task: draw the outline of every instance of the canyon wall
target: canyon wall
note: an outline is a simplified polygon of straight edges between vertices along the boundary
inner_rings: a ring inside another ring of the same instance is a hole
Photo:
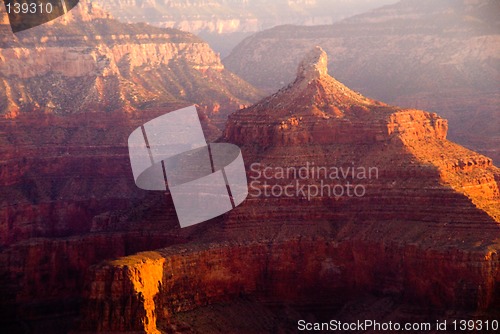
[[[128,332],[158,333],[162,331],[171,331],[178,326],[175,315],[231,300],[250,296],[261,303],[289,304],[320,308],[325,305],[338,311],[347,301],[358,298],[369,292],[381,292],[390,295],[402,295],[405,302],[423,306],[430,303],[451,309],[486,310],[493,296],[495,282],[490,278],[499,276],[499,260],[494,256],[485,257],[481,252],[474,254],[427,251],[423,253],[415,247],[356,240],[336,242],[322,237],[312,239],[296,237],[285,240],[268,240],[247,244],[213,244],[203,247],[175,247],[158,251],[139,254],[102,265],[92,271],[92,280],[88,289],[88,300],[82,332],[107,332],[111,333]],[[184,331],[204,330],[189,323],[183,323]],[[452,262],[466,263],[465,267],[453,267]],[[239,324],[233,322],[232,330],[237,330]],[[483,286],[479,294],[475,284]]]
[[[190,234],[173,235],[170,230],[178,228],[175,212],[170,208],[160,211],[172,199],[164,194],[157,194],[150,198],[134,184],[128,153],[127,139],[130,133],[143,124],[170,111],[196,104],[208,140],[218,137],[228,114],[258,97],[259,93],[251,86],[223,68],[219,58],[207,44],[191,34],[171,29],[154,28],[144,24],[130,25],[113,20],[109,15],[87,1],[82,1],[69,14],[50,23],[14,35],[7,23],[5,9],[1,5],[0,48],[0,286],[2,297],[0,303],[0,332],[22,332],[27,326],[40,333],[66,332],[78,311],[86,271],[89,266],[100,261],[186,241]],[[156,216],[155,224],[145,225],[131,219]],[[137,212],[138,208],[148,211],[151,201],[158,204],[150,213]],[[52,320],[55,316],[61,321],[59,327]],[[110,210],[117,214],[110,217]]]
[[[212,139],[218,136],[227,114],[247,103],[246,98],[255,99],[258,95],[255,89],[225,70],[219,59],[206,43],[187,33],[138,25],[134,26],[118,23],[87,2],[82,2],[68,16],[14,36],[6,25],[2,26],[0,57],[0,114],[4,116],[0,123],[1,162],[0,169],[0,183],[3,187],[2,198],[1,244],[5,246],[30,237],[41,237],[86,231],[94,214],[106,207],[113,209],[124,206],[131,199],[141,198],[144,194],[134,188],[128,160],[127,137],[134,129],[155,117],[190,104],[197,104],[207,138]],[[83,222],[76,222],[78,216]]]
[[[91,2],[83,1],[69,14],[44,25],[13,36],[7,25],[1,25],[0,72],[1,82],[0,101],[1,113],[10,118],[16,117],[21,110],[41,110],[48,113],[65,114],[86,112],[90,110],[107,111],[126,111],[130,112],[169,105],[176,102],[198,104],[217,119],[220,127],[227,114],[255,100],[259,95],[255,89],[224,69],[219,58],[207,44],[191,34],[171,29],[162,29],[144,25],[126,25],[110,18]]]
[[[80,332],[132,332],[151,333],[177,331],[214,333],[223,328],[232,331],[243,331],[247,328],[263,328],[264,333],[295,329],[298,319],[328,320],[349,314],[351,321],[375,314],[388,321],[436,321],[455,317],[493,319],[498,313],[500,270],[499,258],[500,214],[499,169],[487,158],[446,140],[447,123],[437,115],[418,110],[405,110],[368,99],[350,90],[327,74],[326,55],[320,48],[314,48],[306,57],[293,84],[247,108],[232,114],[226,126],[225,140],[239,144],[246,161],[250,195],[242,205],[225,215],[218,224],[208,224],[204,230],[193,234],[197,241],[106,262],[93,267],[88,278]],[[377,168],[376,176],[364,177],[350,173],[338,178],[319,173],[317,167],[357,168]],[[232,306],[250,312],[260,312],[272,318],[267,326],[258,319],[249,317],[242,321],[231,310]],[[329,186],[347,187],[347,183],[364,188],[363,195],[327,193]],[[381,301],[355,315],[348,307],[357,301],[372,298]],[[329,140],[309,139],[312,125],[328,127]],[[380,131],[380,138],[359,141],[356,124],[363,124],[362,130]],[[333,135],[331,124],[353,130],[341,140]],[[220,309],[225,310],[221,324],[201,320]],[[291,141],[282,141],[288,136],[275,136],[279,131],[303,133]],[[400,308],[383,304],[387,298]],[[265,135],[263,128],[270,128],[271,137]],[[294,122],[282,123],[292,116]],[[300,167],[302,174],[292,173]]]
[[[108,1],[98,0],[97,2],[112,13],[119,20],[125,22],[147,22],[155,26],[173,28],[191,32],[203,38],[218,52],[223,56],[227,56],[238,43],[253,33],[279,25],[305,25],[309,26],[330,24],[343,18],[356,14],[390,3],[394,4],[395,0],[366,0],[361,3],[354,1],[304,0],[279,0],[270,2],[261,0],[227,1],[223,0],[205,1],[189,1],[185,0],[173,1]]]

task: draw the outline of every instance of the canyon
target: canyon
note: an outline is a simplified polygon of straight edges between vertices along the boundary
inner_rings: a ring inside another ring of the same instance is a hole
[[[132,209],[157,203],[158,199],[137,188],[134,184],[128,154],[127,138],[132,131],[146,122],[170,111],[196,104],[208,140],[219,137],[229,113],[257,100],[262,95],[256,89],[225,69],[216,53],[204,42],[194,35],[176,30],[120,23],[94,4],[81,0],[79,5],[64,16],[48,24],[15,34],[11,32],[3,5],[1,6],[0,47],[0,292],[0,331],[21,333],[27,331],[42,333],[67,332],[78,311],[85,273],[89,266],[103,260],[186,241],[190,235],[175,235],[166,229],[160,216],[156,229],[128,223],[127,215],[113,222],[107,219],[106,212],[124,210],[128,216]],[[172,217],[171,227],[176,227]]]
[[[321,194],[308,198],[302,196],[251,194],[244,204],[224,216],[192,229],[192,240],[184,243],[108,261],[92,266],[87,277],[79,333],[105,332],[110,333],[130,332],[147,333],[177,332],[192,333],[297,331],[297,319],[354,321],[371,317],[394,322],[450,320],[459,318],[494,319],[499,313],[500,264],[499,259],[500,214],[499,169],[492,164],[492,160],[446,140],[448,123],[436,114],[419,110],[394,107],[365,97],[351,90],[327,74],[327,55],[320,47],[311,50],[301,62],[294,82],[255,104],[230,115],[222,141],[238,144],[241,148],[248,168],[248,180],[259,181],[254,187],[284,186],[298,180],[309,187],[333,180],[316,178],[274,177],[260,173],[252,174],[249,166],[256,163],[263,168],[318,166],[351,166],[378,167],[379,175],[373,178],[346,177],[343,181],[364,186],[364,196],[336,196]],[[147,224],[147,217],[136,220]],[[169,194],[162,201],[169,203]]]
[[[0,38],[0,188],[0,330],[7,333],[184,332],[266,332],[295,331],[297,319],[328,320],[334,316],[343,321],[373,318],[400,321],[430,321],[459,318],[492,319],[500,313],[499,225],[500,217],[499,172],[492,159],[447,141],[448,122],[437,114],[410,108],[399,108],[362,96],[328,75],[328,57],[320,47],[303,53],[292,83],[258,102],[262,93],[226,69],[215,52],[196,36],[176,30],[121,23],[89,2],[81,1],[76,10],[52,23],[13,36],[3,15]],[[332,185],[350,183],[365,188],[365,196],[268,196],[253,192],[244,204],[225,215],[189,228],[180,229],[169,192],[143,192],[135,186],[128,159],[127,136],[136,128],[157,116],[196,103],[208,139],[240,145],[255,189],[263,190],[297,181],[311,188],[327,181]],[[317,166],[378,168],[376,178],[335,180],[285,178],[268,180],[251,172],[250,166],[300,168],[312,163]]]
[[[499,5],[497,1],[462,0],[458,1],[420,1],[404,0],[330,25],[313,27],[283,26],[257,33],[241,42],[223,62],[227,68],[254,85],[270,93],[293,81],[295,77],[295,67],[305,52],[318,44],[333,56],[330,60],[330,67],[335,69],[334,76],[350,87],[366,96],[404,107],[422,109],[438,113],[450,121],[450,138],[460,144],[493,158],[497,165],[500,158],[498,150],[500,146],[498,131],[500,126],[498,89],[500,84],[499,67],[500,24],[498,20]]]

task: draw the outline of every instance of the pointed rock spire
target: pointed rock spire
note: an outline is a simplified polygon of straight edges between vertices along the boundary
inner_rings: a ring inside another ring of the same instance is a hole
[[[321,78],[321,77],[328,76],[328,57],[325,51],[321,47],[317,46],[308,52],[299,65],[297,75],[297,79],[305,79],[309,81]]]

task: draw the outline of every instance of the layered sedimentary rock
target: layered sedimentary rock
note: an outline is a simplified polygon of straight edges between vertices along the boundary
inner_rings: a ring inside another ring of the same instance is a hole
[[[397,105],[436,112],[450,121],[450,139],[493,158],[498,165],[500,144],[498,134],[500,120],[498,111],[499,99],[498,88],[500,84],[499,63],[500,29],[497,14],[500,10],[498,1],[463,1],[404,1],[344,20],[329,26],[308,27],[284,26],[264,31],[248,38],[235,48],[231,55],[223,60],[226,67],[254,85],[271,92],[294,80],[296,65],[307,50],[316,45],[320,45],[330,54],[335,55],[329,59],[336,78],[364,95]]]
[[[26,322],[42,333],[65,330],[51,324],[38,328],[36,321],[50,317],[75,316],[86,267],[107,258],[111,258],[185,241],[187,236],[172,236],[169,230],[177,227],[174,213],[170,208],[158,214],[155,210],[145,215],[157,215],[157,225],[143,225],[139,222],[129,223],[130,217],[143,217],[145,213],[130,213],[152,201],[164,205],[163,193],[150,199],[134,185],[128,156],[127,139],[130,133],[144,123],[170,111],[196,104],[208,139],[217,138],[228,113],[239,108],[258,96],[255,89],[224,69],[217,55],[201,40],[190,34],[171,29],[153,28],[143,24],[131,25],[119,23],[85,0],[68,14],[51,23],[14,35],[5,21],[0,27],[0,290],[0,332],[22,332]],[[127,215],[108,217],[105,212],[127,210]],[[2,19],[6,15],[1,5]]]
[[[287,88],[279,92],[251,107],[244,115],[239,114],[232,117],[226,130],[226,138],[239,144],[250,141],[255,143],[255,147],[298,146],[302,143],[313,143],[317,145],[363,143],[368,144],[386,140],[395,133],[410,132],[415,139],[422,139],[427,136],[445,139],[447,131],[447,122],[436,115],[410,110],[394,113],[394,108],[366,98],[352,91],[328,75],[326,53],[320,48],[315,48],[301,64],[298,71],[296,81]],[[267,111],[264,116],[260,112],[263,108]]]
[[[64,16],[47,24],[16,35],[12,34],[8,25],[1,25],[0,74],[0,113],[11,118],[26,110],[41,110],[47,113],[70,114],[93,111],[136,111],[154,107],[165,106],[174,102],[197,103],[215,118],[219,117],[222,124],[227,113],[253,101],[258,97],[258,92],[249,85],[224,69],[219,58],[207,44],[193,35],[173,29],[161,29],[142,24],[127,25],[110,18],[92,3],[83,0],[77,7]]]
[[[88,214],[77,205],[70,204],[80,202],[89,207],[105,207],[111,205],[100,201],[122,202],[140,196],[131,183],[119,178],[130,173],[127,158],[127,137],[132,130],[152,118],[190,103],[198,103],[200,114],[209,138],[216,136],[218,132],[214,125],[223,123],[227,113],[247,102],[237,96],[255,98],[255,90],[225,70],[209,46],[193,36],[179,31],[124,25],[109,19],[92,5],[82,2],[70,15],[50,25],[36,28],[14,36],[6,25],[2,27],[3,44],[0,50],[0,99],[1,113],[5,119],[0,122],[1,160],[0,181],[3,187],[2,196],[2,246],[33,236],[63,235],[72,230],[86,230],[93,212]],[[60,215],[60,208],[68,207],[68,214]],[[85,217],[82,224],[72,217]]]
[[[186,332],[216,332],[215,328],[225,326],[230,331],[236,331],[254,323],[259,323],[260,319],[246,319],[244,324],[235,322],[230,311],[220,315],[226,322],[198,327],[189,321],[189,316],[181,322],[176,319],[186,312],[194,317],[208,305],[229,303],[235,299],[248,298],[255,305],[299,305],[306,310],[328,309],[333,317],[348,301],[362,298],[370,291],[379,291],[388,296],[405,295],[404,299],[417,303],[423,310],[429,304],[456,310],[482,308],[492,302],[490,292],[477,296],[474,284],[490,280],[490,276],[496,274],[498,264],[478,254],[448,253],[449,261],[470,262],[482,269],[475,274],[468,276],[466,283],[459,280],[465,277],[459,268],[446,264],[446,259],[436,254],[419,252],[411,247],[403,248],[395,244],[383,245],[372,243],[333,242],[323,237],[317,237],[312,239],[288,237],[286,241],[266,240],[249,244],[241,243],[212,244],[205,249],[193,246],[188,248],[176,247],[155,252],[144,253],[107,264],[93,271],[93,281],[88,287],[89,303],[82,330],[92,332],[123,332],[132,331],[154,333],[160,330],[169,332],[174,328],[183,327]],[[422,273],[439,268],[436,276],[456,275],[458,279],[443,285],[425,277]],[[272,319],[263,332],[270,332],[285,325],[277,319]],[[394,261],[405,257],[405,266],[394,268]],[[382,255],[377,258],[368,256],[368,251]],[[299,318],[285,320],[297,322]],[[426,264],[422,266],[422,255]],[[435,317],[444,316],[436,312]],[[473,270],[472,265],[465,270]]]
[[[238,108],[257,96],[254,89],[223,69],[219,59],[206,43],[189,34],[178,31],[122,24],[110,19],[88,2],[83,2],[68,15],[47,26],[38,27],[14,36],[6,25],[1,27],[3,42],[0,51],[0,112],[3,116],[0,126],[1,159],[0,180],[2,187],[2,211],[5,215],[1,225],[3,246],[30,236],[64,235],[72,230],[86,230],[94,211],[88,214],[70,203],[80,202],[92,207],[110,206],[100,200],[118,202],[141,196],[127,178],[119,179],[129,173],[126,140],[130,132],[145,122],[164,113],[196,102],[208,137],[212,138],[218,134],[216,125],[220,126],[229,112]],[[71,216],[85,218],[83,223],[77,222]],[[59,213],[63,207],[68,207],[68,215]]]
[[[361,96],[327,75],[327,56],[321,48],[315,48],[303,59],[293,84],[250,107],[231,115],[226,127],[225,140],[241,145],[247,168],[250,195],[245,203],[194,235],[196,242],[135,255],[93,267],[88,280],[81,328],[82,332],[133,332],[150,333],[183,331],[213,333],[221,331],[243,332],[250,329],[263,332],[296,331],[299,318],[313,321],[356,320],[375,316],[376,320],[407,322],[477,316],[486,319],[498,315],[500,271],[499,252],[500,218],[499,169],[487,158],[446,140],[447,122],[437,115],[418,110],[396,108]],[[363,308],[356,316],[351,313],[355,306]],[[240,317],[235,310],[256,316]]]

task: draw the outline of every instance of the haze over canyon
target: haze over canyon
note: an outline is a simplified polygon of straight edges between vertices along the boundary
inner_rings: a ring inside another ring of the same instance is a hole
[[[108,10],[118,19],[124,22],[146,22],[156,26],[174,28],[194,33],[210,42],[213,47],[224,55],[228,54],[234,46],[244,38],[252,33],[284,24],[311,25],[330,24],[343,18],[375,8],[382,5],[396,2],[396,0],[281,0],[274,1],[256,0],[135,0],[114,0],[110,1],[98,0],[93,0]]]
[[[317,26],[281,26],[255,34],[238,45],[224,61],[208,42],[190,32],[140,23],[122,22],[91,1],[83,1],[66,15],[50,23],[13,35],[2,6],[0,31],[0,327],[1,333],[296,333],[299,319],[320,323],[334,319],[345,322],[369,319],[398,323],[464,320],[500,320],[500,169],[494,165],[498,158],[499,78],[498,3],[494,1],[404,1],[332,24]],[[170,191],[148,192],[136,188],[130,165],[127,139],[131,132],[153,118],[195,104],[208,142],[238,144],[244,157],[250,193],[245,202],[227,214],[181,230]],[[200,26],[211,27],[212,21],[240,18],[242,8],[260,8],[257,1],[136,1],[109,1],[112,13],[147,14],[182,13],[205,8],[210,20],[200,17]],[[322,1],[286,1],[300,25]],[[367,176],[348,172],[338,178],[315,172],[322,169],[377,171]],[[282,170],[303,170],[305,174],[278,173]],[[361,190],[348,196],[349,187]],[[265,27],[257,15],[258,29]]]
[[[500,95],[500,23],[498,17],[500,2],[492,0],[478,1],[471,0],[451,1],[446,0],[426,1],[405,0],[331,25],[314,27],[282,26],[259,33],[246,39],[223,61],[227,68],[261,89],[271,92],[292,81],[296,64],[307,50],[316,45],[321,45],[331,55],[330,62],[334,75],[349,86],[367,96],[405,107],[414,107],[436,112],[448,119],[450,123],[450,138],[468,147],[492,157],[498,164],[500,141]]]

